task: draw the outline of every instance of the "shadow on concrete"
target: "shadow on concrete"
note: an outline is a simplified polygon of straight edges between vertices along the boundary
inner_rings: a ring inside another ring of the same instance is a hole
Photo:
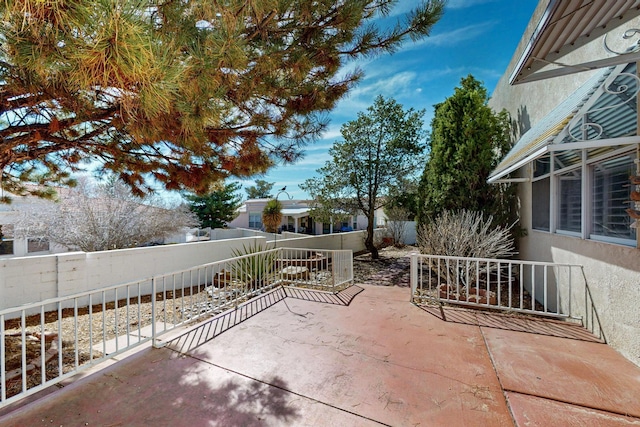
[[[183,370],[178,390],[182,390],[185,398],[190,398],[189,406],[194,406],[195,413],[199,413],[203,420],[207,419],[207,425],[216,426],[259,426],[275,424],[280,425],[296,425],[302,416],[299,405],[293,404],[295,395],[288,391],[289,387],[286,381],[277,375],[262,381],[214,366],[210,369],[203,369],[203,364],[197,363]],[[187,425],[192,424],[184,423],[174,419],[175,425]],[[197,352],[186,357],[200,359]]]
[[[252,381],[246,385],[230,379],[220,386],[209,391],[211,399],[207,408],[216,414],[225,414],[218,420],[217,425],[232,426],[263,426],[266,420],[276,420],[284,425],[292,425],[301,417],[298,409],[288,404],[292,396],[286,389],[287,383],[277,376],[265,382]]]
[[[202,345],[211,340],[235,326],[256,315],[283,300],[286,296],[281,287],[253,299],[233,309],[215,317],[210,320],[200,323],[197,327],[186,332],[168,341],[166,346],[181,353],[186,353]]]
[[[329,293],[310,290],[299,288],[288,287],[284,289],[287,297],[303,300],[337,305],[348,306],[357,295],[365,289],[361,287],[353,285],[336,294]]]
[[[418,307],[430,314],[446,322],[470,325],[550,336],[584,341],[602,343],[603,341],[592,334],[580,324],[559,320],[547,319],[529,315],[483,311],[471,309],[430,305],[419,305]]]
[[[265,294],[255,298],[241,305],[234,309],[217,316],[178,336],[167,341],[167,347],[180,353],[185,354],[210,341],[233,327],[258,314],[288,297],[310,301],[337,305],[348,306],[351,302],[364,288],[356,286],[352,286],[336,294],[318,291],[295,288],[278,288]]]

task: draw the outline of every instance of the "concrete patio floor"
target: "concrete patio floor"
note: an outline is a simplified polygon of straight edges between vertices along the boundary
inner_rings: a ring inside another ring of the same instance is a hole
[[[408,288],[363,285],[351,287],[337,296],[294,289],[278,289],[239,309],[177,333],[160,349],[145,348],[120,361],[0,416],[0,426],[370,426],[640,426],[640,369],[575,324],[518,317],[455,308],[419,307],[410,304]]]

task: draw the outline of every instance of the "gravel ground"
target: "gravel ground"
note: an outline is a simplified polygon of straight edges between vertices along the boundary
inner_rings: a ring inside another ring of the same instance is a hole
[[[27,377],[28,387],[40,385],[42,376],[40,367],[41,339],[44,333],[45,350],[62,345],[62,367],[63,373],[73,370],[77,364],[81,365],[88,362],[91,358],[99,358],[103,355],[98,349],[103,340],[108,341],[127,332],[127,322],[134,333],[139,328],[151,325],[152,309],[151,298],[147,296],[138,301],[137,298],[130,301],[128,308],[126,300],[119,300],[117,311],[113,303],[103,305],[94,305],[90,314],[88,308],[80,308],[76,319],[73,309],[63,309],[60,323],[57,312],[47,312],[42,320],[39,315],[26,317],[25,359],[30,366]],[[416,249],[407,245],[401,249],[390,247],[382,249],[378,260],[371,260],[369,253],[354,257],[354,283],[387,286],[409,286],[409,262],[408,253]],[[21,391],[22,341],[20,319],[5,321],[5,337],[7,392],[8,397]],[[175,295],[168,294],[165,301],[160,300],[156,308],[156,316],[166,315],[169,323],[179,322],[184,312],[189,318],[193,313],[186,314],[184,307],[206,305],[211,299],[211,294],[203,287],[194,290],[193,294]],[[53,379],[59,375],[59,354],[51,351],[52,357],[46,364],[45,374],[47,379]],[[78,349],[77,356],[75,351],[76,345]],[[90,339],[90,331],[94,339]],[[79,331],[76,337],[75,330]]]
[[[356,283],[383,286],[398,286],[409,287],[409,273],[410,261],[409,254],[418,249],[412,246],[406,246],[402,248],[396,248],[392,246],[379,250],[379,259],[373,261],[368,253],[366,254],[354,257],[354,282]]]

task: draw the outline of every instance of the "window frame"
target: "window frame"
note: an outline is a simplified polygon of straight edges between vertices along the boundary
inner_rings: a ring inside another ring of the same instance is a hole
[[[248,227],[251,229],[258,229],[258,230],[262,229],[263,225],[262,220],[262,216],[260,212],[249,212],[248,215]],[[259,220],[256,222],[257,221],[252,221],[252,215],[255,219],[255,216],[257,216]],[[256,224],[260,224],[257,227]]]
[[[26,243],[27,254],[47,253],[51,251],[51,242],[48,240],[50,239],[34,237],[28,237]],[[30,248],[31,243],[37,241],[39,245],[40,244],[44,245],[46,241],[46,249],[39,250],[33,251]]]
[[[629,150],[628,148],[617,150],[610,155],[606,155],[595,157],[587,161],[589,173],[588,181],[590,201],[589,199],[588,223],[587,238],[591,240],[628,246],[637,246],[637,230],[636,237],[627,239],[618,237],[594,234],[593,225],[593,221],[595,212],[593,206],[594,184],[596,177],[595,169],[597,164],[612,160],[618,158],[629,156],[634,165],[638,164],[637,150]],[[633,207],[633,204],[629,204],[628,207]]]
[[[582,162],[560,169],[555,169],[555,152],[550,153],[551,165],[550,171],[535,177],[534,167],[530,167],[531,196],[530,200],[531,218],[531,228],[538,232],[577,237],[582,239],[633,247],[638,247],[638,232],[635,238],[629,239],[593,234],[593,228],[594,208],[592,204],[594,193],[594,178],[596,165],[619,157],[629,156],[636,165],[640,162],[638,155],[637,146],[624,146],[593,157],[589,157],[588,149],[584,148],[580,149]],[[560,219],[560,177],[575,170],[579,170],[581,174],[581,232],[559,229]],[[533,228],[533,202],[534,198],[533,189],[533,183],[538,182],[545,179],[549,179],[549,230],[538,228]]]
[[[569,167],[554,171],[553,178],[556,184],[555,205],[556,233],[559,234],[577,237],[582,237],[584,228],[584,218],[583,220],[585,206],[584,202],[585,196],[583,189],[583,183],[585,176],[581,167],[573,165]],[[561,210],[563,205],[562,200],[563,192],[562,183],[564,177],[576,172],[579,173],[578,181],[578,185],[580,189],[579,202],[579,216],[580,220],[579,225],[579,230],[572,230],[568,228],[562,228],[561,225],[563,223]]]

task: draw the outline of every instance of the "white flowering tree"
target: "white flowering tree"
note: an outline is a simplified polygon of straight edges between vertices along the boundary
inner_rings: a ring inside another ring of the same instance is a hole
[[[128,186],[117,180],[110,180],[104,183],[94,184],[82,179],[77,187],[60,193],[56,203],[44,204],[21,212],[16,222],[15,230],[16,236],[33,238],[38,237],[60,245],[88,252],[135,247],[156,241],[187,228],[198,226],[198,221],[194,214],[185,206],[174,208],[161,207],[151,199],[134,196]]]

